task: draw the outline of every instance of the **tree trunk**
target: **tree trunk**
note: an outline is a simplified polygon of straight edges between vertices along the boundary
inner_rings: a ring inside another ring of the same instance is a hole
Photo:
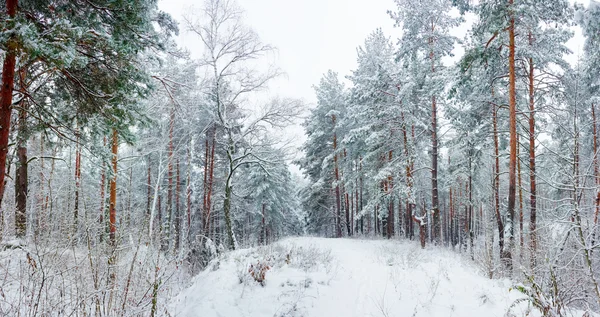
[[[262,205],[262,219],[261,224],[262,222],[261,239],[261,244],[264,245],[266,244],[266,226],[265,213],[266,205],[264,202]]]
[[[453,249],[455,248],[456,242],[454,236],[455,232],[454,227],[454,208],[453,195],[453,191],[452,187],[450,187],[449,192],[449,211],[450,215],[449,224],[449,239]]]
[[[350,221],[351,227],[350,225],[351,230],[350,234],[351,236],[354,235],[355,227],[355,212],[354,195],[354,191],[351,191],[350,194]]]
[[[174,153],[173,135],[175,115],[175,111],[173,106],[170,113],[169,132],[168,162],[168,183],[167,194],[166,215],[164,241],[163,239],[162,248],[163,250],[167,250],[169,247],[169,241],[171,237],[171,228],[173,217],[173,181],[174,173],[173,169]]]
[[[499,147],[498,132],[497,112],[498,110],[495,104],[493,104],[492,110],[494,146],[495,165],[494,178],[494,206],[499,235],[499,249],[501,260],[504,256],[504,226],[500,212],[500,199],[499,195],[500,179]],[[492,87],[492,98],[494,95],[494,91]]]
[[[389,239],[394,236],[394,228],[395,224],[394,215],[394,209],[393,186],[393,177],[389,174],[387,181],[388,186],[388,190],[387,194],[389,201],[388,211],[387,228],[387,238]],[[393,151],[390,150],[388,154],[388,162],[391,164],[393,157]]]
[[[35,227],[34,232],[36,238],[39,237],[39,233],[45,231],[44,228],[46,222],[45,219],[44,196],[45,190],[44,184],[45,182],[44,170],[45,172],[44,147],[44,135],[42,132],[40,135],[40,157],[39,188],[39,192],[37,196],[38,213],[36,219]]]
[[[524,246],[523,219],[524,218],[523,211],[523,196],[522,183],[521,168],[520,151],[520,147],[519,136],[517,136],[517,169],[518,187],[519,209],[519,243],[520,249],[519,258],[521,261],[523,260]]]
[[[237,242],[235,238],[235,235],[233,231],[233,225],[231,217],[231,200],[232,192],[231,183],[231,179],[233,172],[233,166],[230,165],[229,173],[227,179],[225,186],[225,191],[224,208],[223,206],[226,227],[230,245],[231,250],[235,250],[237,247]],[[230,153],[227,154],[230,156]]]
[[[472,158],[470,154],[468,161],[469,166],[468,185],[469,189],[468,194],[469,192],[468,210],[467,231],[469,238],[469,242],[470,254],[473,261],[474,259],[474,231],[473,224],[474,226],[473,215],[473,205],[474,205],[472,196],[473,192],[472,171]]]
[[[336,185],[335,187],[336,203],[336,235],[338,238],[342,237],[341,222],[341,202],[339,182],[340,179],[339,174],[338,164],[337,145],[337,135],[335,131],[336,125],[336,116],[332,114],[332,120],[334,132],[333,135],[333,141],[334,163],[334,173]]]
[[[396,235],[401,236],[402,236],[403,224],[403,217],[402,204],[402,200],[400,196],[398,196],[398,205],[397,203],[398,209],[397,220],[398,222],[397,227],[398,231],[396,233]]]
[[[433,240],[438,246],[440,243],[440,230],[441,228],[439,204],[438,187],[437,177],[438,171],[438,151],[437,128],[437,110],[436,97],[432,95],[432,169],[431,173],[432,191],[432,202],[433,224],[433,231],[432,229]]]
[[[422,249],[424,249],[426,245],[426,223],[424,219],[425,219],[427,211],[426,213],[425,209],[424,212],[422,216],[417,218],[414,214],[412,220],[416,222],[419,227],[420,242]]]
[[[349,202],[349,197],[348,192],[345,192],[345,206],[346,218],[346,222],[347,236],[351,236],[351,224]]]
[[[516,109],[516,82],[515,59],[515,20],[514,15],[513,0],[509,0],[510,8],[510,22],[508,30],[509,32],[509,108],[509,134],[510,138],[509,172],[509,184],[507,216],[506,224],[508,227],[508,247],[504,248],[503,260],[508,270],[512,272],[512,251],[514,247],[514,223],[515,209],[516,187],[516,162],[517,140]]]
[[[533,60],[531,57],[529,60],[529,121],[529,154],[530,176],[530,220],[529,224],[530,244],[530,260],[531,268],[535,270],[536,264],[537,242],[536,214],[537,210],[536,178],[535,145],[535,116],[534,112],[535,108],[534,89],[534,69]],[[531,32],[529,33],[530,45],[533,39]]]
[[[27,224],[27,217],[26,210],[28,191],[28,169],[27,146],[28,133],[27,128],[27,103],[23,99],[20,103],[18,122],[17,149],[18,164],[16,172],[15,185],[15,202],[16,206],[15,215],[15,223],[16,235],[19,239],[25,237]]]
[[[180,174],[180,162],[178,157],[176,163],[176,179],[175,202],[175,214],[174,221],[175,219],[174,231],[175,229],[174,238],[175,236],[174,249],[176,253],[180,247],[181,233],[181,221],[180,198],[181,185]]]
[[[109,236],[110,242],[113,247],[116,246],[116,206],[117,192],[118,154],[118,134],[116,129],[113,129],[112,140],[112,171],[113,175],[110,181],[109,209]]]
[[[2,212],[2,202],[5,189],[6,162],[8,150],[12,108],[12,95],[14,87],[14,82],[16,63],[16,56],[18,43],[15,36],[11,35],[8,39],[6,47],[7,48],[4,59],[2,74],[2,85],[0,88],[0,212]],[[6,0],[6,13],[9,17],[14,18],[16,14],[18,4],[18,0]],[[11,21],[9,27],[15,22]]]
[[[210,232],[210,227],[211,205],[212,207],[211,198],[213,186],[214,168],[214,162],[216,139],[216,129],[217,128],[213,127],[211,136],[212,140],[210,147],[210,151],[208,150],[209,142],[206,143],[207,147],[207,157],[206,162],[208,170],[207,171],[208,177],[206,185],[205,193],[204,212],[204,217],[205,221],[204,228],[205,235],[208,236]]]
[[[105,212],[104,207],[105,203],[106,177],[106,167],[103,159],[101,174],[100,191],[100,204],[99,223],[100,227],[99,240],[102,243],[105,232],[104,215]],[[103,142],[105,148],[107,144],[107,139],[105,135]]]
[[[439,204],[438,184],[437,180],[438,168],[438,148],[437,125],[437,108],[436,97],[434,94],[431,98],[432,105],[431,128],[432,154],[432,168],[431,172],[432,192],[432,202],[433,224],[433,228],[432,232],[433,238],[432,240],[438,245],[440,244],[440,232],[441,228]],[[432,74],[436,72],[435,65],[435,56],[433,48],[435,41],[435,37],[431,37],[428,39],[431,49],[429,55],[431,63],[431,70]],[[432,19],[431,26],[431,32],[435,32],[435,24]]]
[[[360,203],[361,204],[356,206],[358,207],[359,206],[359,210],[361,214],[361,234],[365,233],[364,232],[364,223],[363,204],[363,184],[362,165],[362,156],[358,159],[360,160],[359,164],[360,174],[360,180],[359,178],[360,185],[360,194],[359,192]]]
[[[75,147],[76,145],[75,164],[75,182],[74,205],[74,225],[73,232],[75,238],[78,232],[79,212],[80,185],[81,175],[81,151],[79,130],[77,128],[76,132],[76,142]]]
[[[409,144],[405,118],[403,113],[401,113],[402,127],[403,138],[404,144],[404,150],[406,158],[405,174],[406,176],[407,191],[406,226],[406,234],[408,238],[413,239],[414,237],[414,226],[412,220],[414,216],[413,213],[414,200],[413,193],[413,187],[412,168],[413,164],[412,160],[410,147]],[[414,131],[414,125],[413,127],[413,133]]]
[[[148,156],[147,167],[147,204],[146,213],[148,217],[149,217],[151,213],[152,197],[152,193],[151,174],[151,163],[150,156]]]
[[[191,170],[191,143],[189,149],[188,147],[187,168],[186,194],[187,218],[187,232],[188,246],[189,244],[192,230],[191,229],[191,221],[192,199]]]
[[[204,163],[203,186],[203,195],[202,218],[202,229],[207,236],[207,229],[209,222],[207,204],[208,180],[208,168],[210,163],[209,158],[210,149],[208,132],[205,138],[205,158]]]
[[[163,229],[162,225],[163,221],[162,208],[162,198],[160,185],[159,184],[157,191],[157,196],[158,194],[157,201],[157,216],[159,225],[158,228],[158,234],[159,242],[163,243],[162,242],[162,233]],[[157,180],[158,182],[158,177]]]

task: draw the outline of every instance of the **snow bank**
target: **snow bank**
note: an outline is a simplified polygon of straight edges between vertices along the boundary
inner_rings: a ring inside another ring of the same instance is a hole
[[[441,248],[420,249],[416,242],[402,241],[307,238],[290,238],[268,247],[240,250],[225,254],[211,263],[207,269],[194,278],[192,285],[172,300],[169,309],[173,315],[186,317],[239,316],[441,316],[536,316],[540,315],[524,303],[512,308],[509,313],[509,307],[523,295],[511,289],[514,283],[508,280],[488,280],[476,266],[455,253]],[[248,272],[248,267],[256,262],[269,264],[264,286],[254,280]]]

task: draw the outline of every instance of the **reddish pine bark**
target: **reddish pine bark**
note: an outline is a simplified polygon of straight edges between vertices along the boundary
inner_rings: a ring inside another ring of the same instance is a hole
[[[6,161],[7,157],[12,108],[12,95],[14,87],[14,82],[16,63],[16,56],[18,43],[15,37],[11,35],[6,44],[7,50],[5,54],[2,73],[2,81],[0,89],[0,209],[5,189]],[[6,13],[9,17],[14,18],[16,14],[18,4],[18,0],[6,0]]]
[[[210,151],[209,144],[209,139],[208,134],[205,139],[205,158],[204,163],[203,186],[203,195],[202,218],[202,228],[205,235],[208,233],[207,230],[208,225],[207,204],[208,179],[209,155]]]
[[[351,221],[350,216],[349,201],[349,197],[348,192],[345,192],[344,197],[345,195],[345,205],[346,219],[346,223],[347,235],[350,236],[351,234]]]

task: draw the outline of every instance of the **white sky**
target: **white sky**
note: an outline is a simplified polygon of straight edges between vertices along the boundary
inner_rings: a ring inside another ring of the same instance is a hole
[[[238,0],[238,4],[246,11],[245,23],[255,30],[263,42],[274,46],[279,50],[269,61],[279,67],[287,75],[271,83],[269,91],[270,96],[290,97],[303,99],[309,107],[314,105],[315,99],[312,85],[318,84],[320,78],[327,70],[331,69],[338,72],[341,79],[356,67],[356,49],[372,31],[379,27],[395,42],[401,34],[399,29],[393,27],[393,22],[386,10],[395,10],[396,6],[393,0]],[[175,19],[180,20],[183,13],[192,6],[202,6],[203,0],[160,0],[159,8],[171,14]],[[199,41],[194,35],[186,34],[182,27],[178,41],[179,45],[187,48],[193,55],[202,51]],[[583,39],[579,30],[575,30],[577,35],[567,44],[575,54],[567,59],[573,64],[583,47]],[[305,139],[302,128],[294,125],[285,131],[299,147]],[[465,26],[456,31],[456,37],[463,38],[469,28]],[[577,0],[587,6],[590,0]],[[298,172],[297,167],[291,167],[294,172]]]
[[[291,97],[303,99],[309,108],[315,105],[316,100],[312,86],[318,83],[322,75],[330,69],[338,72],[341,79],[356,67],[356,48],[362,44],[367,36],[378,27],[382,28],[385,34],[395,40],[399,37],[400,31],[393,27],[393,20],[387,15],[387,10],[395,8],[394,0],[239,0],[237,2],[245,11],[246,17],[245,22],[256,31],[262,41],[277,48],[277,53],[270,60],[286,74],[270,84],[269,96]],[[159,5],[160,9],[169,13],[177,20],[181,20],[182,15],[192,6],[202,6],[203,0],[160,0]],[[180,25],[181,31],[177,43],[188,49],[193,55],[201,53],[201,45],[195,35],[187,34]],[[305,139],[303,128],[299,125],[289,127],[285,132],[297,147],[301,146]],[[298,167],[292,164],[291,169],[294,174],[300,175]]]

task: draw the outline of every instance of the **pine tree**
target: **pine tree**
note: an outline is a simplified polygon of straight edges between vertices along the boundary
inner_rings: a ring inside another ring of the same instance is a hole
[[[452,5],[450,0],[435,0],[420,2],[397,0],[398,13],[390,13],[397,26],[401,26],[405,32],[399,43],[400,49],[398,53],[400,57],[406,57],[410,54],[417,54],[416,62],[420,65],[425,77],[424,93],[430,99],[431,109],[430,121],[431,145],[431,211],[433,215],[433,237],[437,244],[441,243],[441,220],[439,202],[438,179],[438,108],[438,99],[443,89],[443,80],[444,76],[442,58],[450,54],[454,46],[456,38],[450,35],[450,29],[458,25],[461,19],[450,16]]]

